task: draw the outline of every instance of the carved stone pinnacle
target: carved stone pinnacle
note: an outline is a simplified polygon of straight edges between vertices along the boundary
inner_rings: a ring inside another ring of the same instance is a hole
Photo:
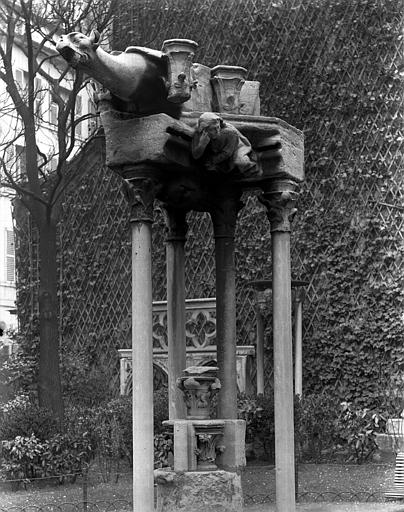
[[[270,190],[258,197],[259,201],[266,207],[267,215],[271,225],[271,232],[291,232],[291,224],[297,211],[295,204],[299,194],[296,192],[297,184],[293,182],[286,181],[275,183],[274,185]]]

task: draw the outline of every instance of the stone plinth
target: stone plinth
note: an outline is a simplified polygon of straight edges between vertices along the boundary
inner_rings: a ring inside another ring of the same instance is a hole
[[[177,473],[167,471],[167,478],[165,478],[163,470],[159,470],[155,475],[157,483],[157,512],[242,512],[243,506],[241,480],[240,474],[224,471],[191,472]]]
[[[208,469],[217,469],[216,462],[216,457],[226,449],[223,443],[223,436],[225,424],[225,420],[215,420],[208,419],[204,420],[173,420],[163,421],[163,425],[173,428],[174,438],[174,470],[179,472],[184,471],[205,471]]]
[[[373,456],[374,460],[378,462],[393,462],[395,459],[396,453],[404,451],[404,435],[400,434],[393,434],[385,433],[387,434],[378,433],[375,440],[378,450]]]

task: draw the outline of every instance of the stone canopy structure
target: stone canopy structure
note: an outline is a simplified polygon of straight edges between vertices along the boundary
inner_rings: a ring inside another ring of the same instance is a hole
[[[215,242],[217,355],[218,377],[221,387],[218,397],[217,417],[223,427],[222,448],[213,466],[236,475],[244,464],[244,422],[237,420],[236,349],[236,321],[234,239],[238,213],[243,206],[241,199],[244,192],[256,193],[266,209],[272,232],[272,271],[277,495],[278,512],[294,511],[293,381],[291,314],[290,233],[298,192],[298,185],[304,178],[302,133],[282,120],[259,115],[259,83],[245,80],[247,71],[237,66],[217,66],[212,69],[192,62],[197,43],[182,39],[165,41],[161,52],[132,46],[123,53],[108,54],[99,48],[97,35],[85,36],[74,33],[61,38],[57,48],[69,63],[86,72],[101,82],[97,98],[106,140],[107,165],[122,177],[129,205],[132,239],[132,319],[134,510],[154,511],[153,472],[153,368],[151,260],[151,236],[154,200],[160,200],[165,209],[168,229],[167,248],[167,304],[169,399],[170,421],[174,426],[174,446],[176,451],[176,434],[186,418],[183,396],[175,383],[186,367],[184,259],[184,247],[187,229],[186,214],[192,210],[208,212],[212,218]],[[241,510],[242,501],[231,496],[229,505],[224,502],[220,510]]]

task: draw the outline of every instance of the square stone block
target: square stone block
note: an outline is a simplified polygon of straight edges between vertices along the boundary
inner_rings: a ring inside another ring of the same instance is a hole
[[[173,478],[168,478],[166,483],[159,483],[160,478],[157,482],[157,512],[242,512],[243,508],[242,490],[241,483],[241,475],[236,473],[218,470],[220,471],[193,472],[175,473]]]

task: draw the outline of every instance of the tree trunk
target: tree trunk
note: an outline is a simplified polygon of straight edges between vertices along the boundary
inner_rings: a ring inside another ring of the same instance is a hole
[[[54,413],[62,427],[64,410],[63,404],[59,360],[59,334],[58,315],[57,282],[58,278],[57,269],[56,225],[51,221],[45,221],[40,224],[39,250],[40,258],[40,269],[39,276],[40,280],[39,299],[40,333],[39,376],[38,385],[39,405],[47,408]]]

